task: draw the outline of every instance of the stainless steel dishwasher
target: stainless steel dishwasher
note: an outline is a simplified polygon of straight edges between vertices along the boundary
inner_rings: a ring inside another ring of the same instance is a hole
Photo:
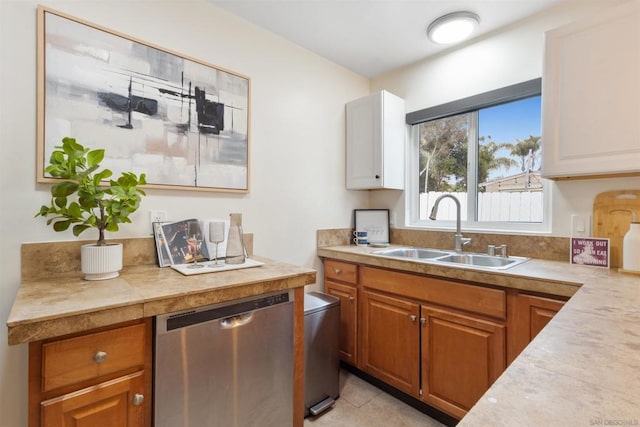
[[[251,427],[280,427],[293,425],[293,293],[285,291],[160,316],[156,317],[154,396],[155,427]]]

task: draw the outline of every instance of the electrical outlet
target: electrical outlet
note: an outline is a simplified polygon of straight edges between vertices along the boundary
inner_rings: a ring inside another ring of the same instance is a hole
[[[154,222],[161,222],[166,221],[167,215],[166,211],[156,210],[151,210],[149,211],[150,217],[150,221],[153,225]]]

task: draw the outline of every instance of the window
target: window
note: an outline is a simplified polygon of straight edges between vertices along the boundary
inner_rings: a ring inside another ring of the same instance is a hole
[[[409,205],[411,225],[436,227],[450,226],[457,216],[455,203],[447,198],[440,204],[436,221],[428,219],[435,200],[442,194],[451,193],[461,204],[461,216],[466,228],[541,231],[548,231],[548,191],[540,175],[542,142],[541,137],[541,112],[540,79],[523,83],[447,104],[408,114],[407,120],[412,126],[413,137]]]

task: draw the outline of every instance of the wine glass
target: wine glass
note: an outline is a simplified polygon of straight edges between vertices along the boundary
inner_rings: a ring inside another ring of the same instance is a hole
[[[187,240],[189,251],[193,257],[193,264],[189,265],[188,268],[201,268],[205,265],[197,263],[197,258],[200,253],[200,247],[202,240],[202,234],[199,225],[196,221],[188,222],[187,231]]]
[[[215,268],[223,267],[225,263],[218,263],[218,244],[224,241],[225,221],[209,221],[209,240],[211,243],[215,243],[215,252],[214,263],[209,266]]]

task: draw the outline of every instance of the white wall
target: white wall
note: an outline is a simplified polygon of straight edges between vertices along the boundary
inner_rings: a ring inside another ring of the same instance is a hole
[[[505,28],[444,52],[437,56],[391,72],[373,79],[371,83],[371,91],[385,89],[405,99],[407,112],[415,111],[502,87],[540,77],[543,70],[544,32],[575,20],[586,14],[593,13],[601,8],[613,6],[622,2],[621,0],[586,0],[568,2]],[[552,183],[552,235],[570,236],[570,214],[591,214],[594,197],[600,192],[621,189],[640,188],[640,178],[625,178],[576,181],[563,181]],[[405,198],[402,192],[390,190],[371,193],[370,205],[375,208],[391,208],[397,226],[402,226],[405,213]]]
[[[344,106],[347,101],[369,94],[368,80],[221,10],[203,0],[171,1],[68,0],[39,2],[47,6],[132,36],[240,73],[251,77],[251,191],[248,195],[150,190],[131,226],[124,227],[118,236],[127,237],[148,235],[148,210],[166,209],[170,220],[197,216],[225,216],[232,212],[242,212],[245,231],[254,233],[254,247],[257,254],[308,267],[318,267],[315,252],[315,229],[350,226],[352,208],[368,208],[368,193],[344,190]],[[35,184],[35,162],[36,0],[0,0],[0,94],[0,186],[1,190],[0,221],[1,238],[0,321],[6,322],[19,282],[20,246],[23,242],[73,240],[72,234],[58,234],[47,228],[43,219],[32,217],[42,203],[48,203],[49,185]],[[27,345],[7,347],[7,335],[3,326],[0,335],[0,427],[26,426],[27,366]],[[93,239],[93,235],[85,234],[82,238]]]

